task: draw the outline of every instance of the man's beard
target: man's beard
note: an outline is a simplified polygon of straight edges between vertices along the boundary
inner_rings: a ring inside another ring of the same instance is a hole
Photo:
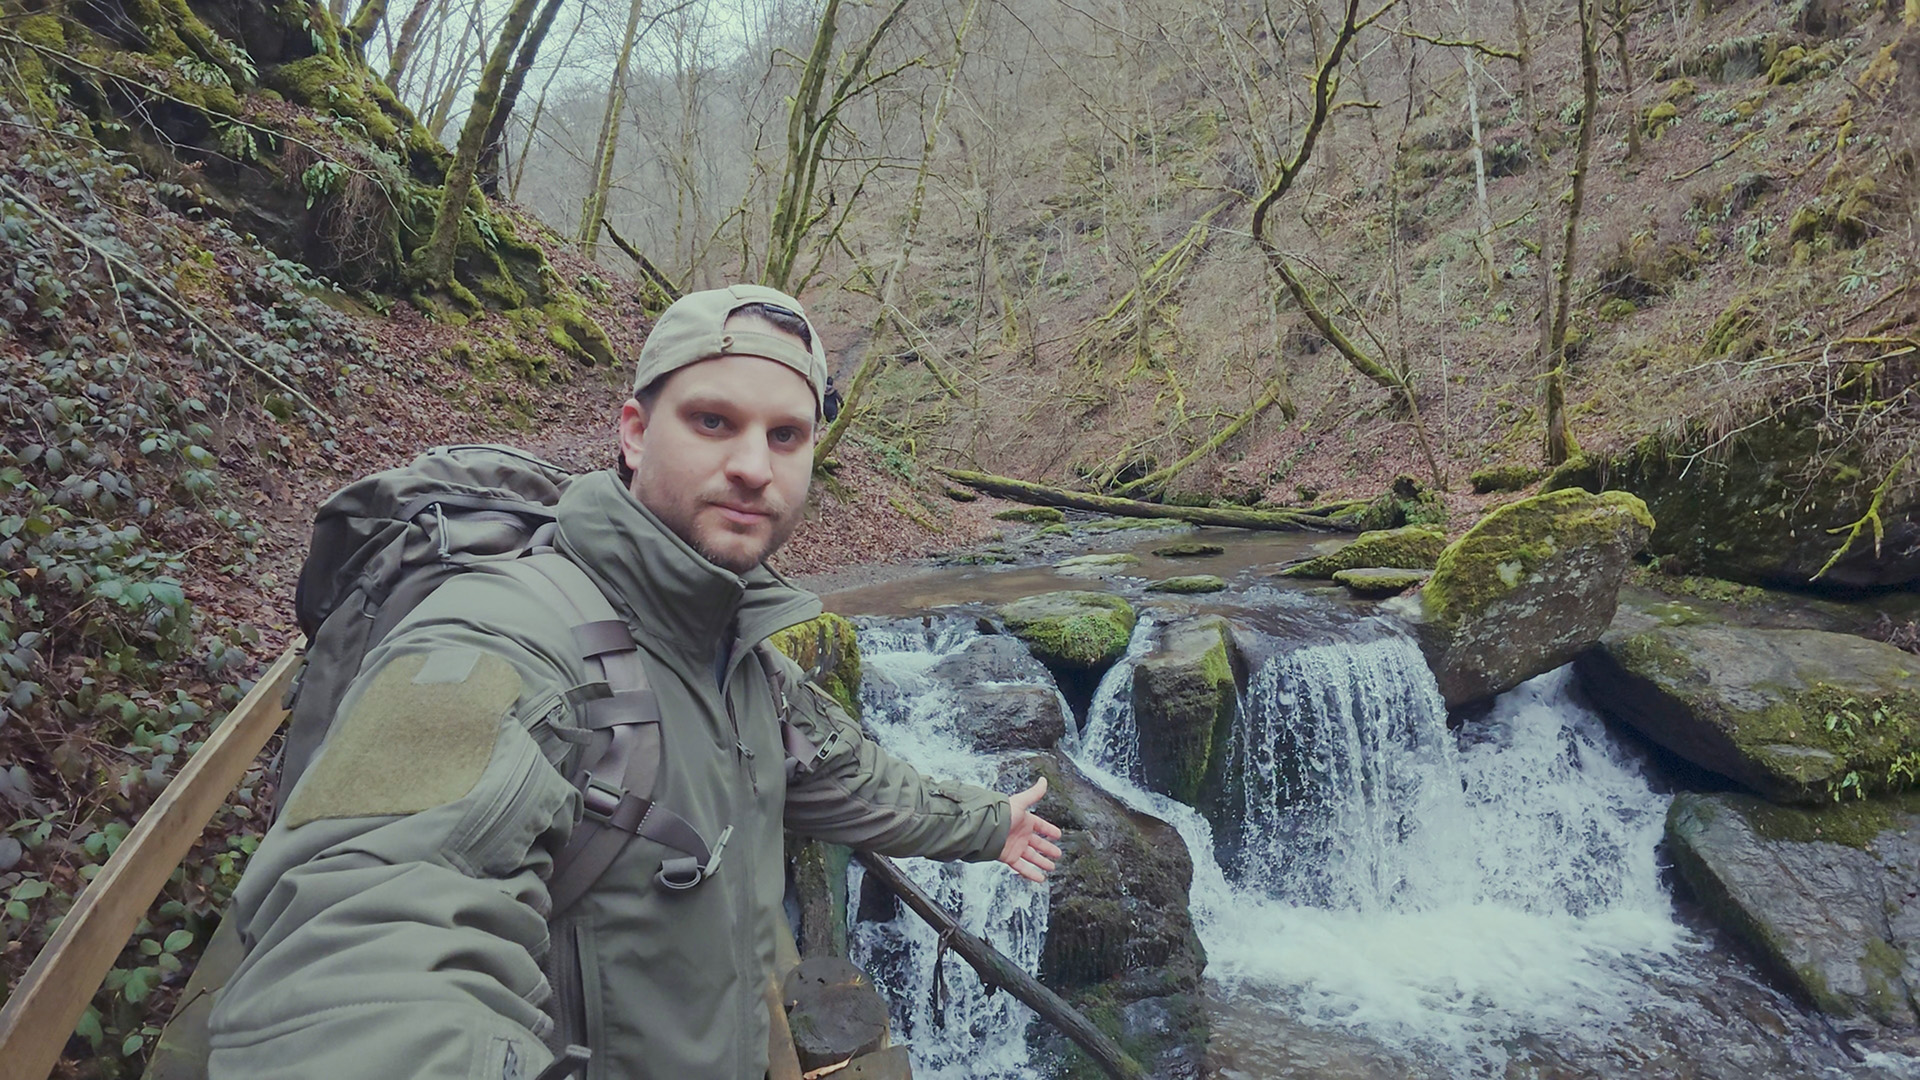
[[[739,555],[716,549],[698,535],[681,535],[701,556],[713,564],[736,574],[745,574],[759,565],[781,548],[796,530],[801,516],[778,500],[765,498],[751,502],[732,498],[730,491],[717,499],[701,499],[697,505],[694,517],[705,508],[723,503],[746,504],[754,512],[766,514],[770,529],[763,547],[748,561],[743,561]],[[720,535],[736,538],[741,535],[726,531],[723,524]],[[687,532],[695,532],[689,524]]]

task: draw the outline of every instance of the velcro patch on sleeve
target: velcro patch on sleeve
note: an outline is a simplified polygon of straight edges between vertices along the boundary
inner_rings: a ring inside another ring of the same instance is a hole
[[[506,659],[477,650],[441,650],[400,657],[380,668],[349,714],[340,720],[285,811],[289,829],[322,819],[412,814],[461,799],[478,782],[492,756],[502,718],[517,700],[521,690],[521,676]]]

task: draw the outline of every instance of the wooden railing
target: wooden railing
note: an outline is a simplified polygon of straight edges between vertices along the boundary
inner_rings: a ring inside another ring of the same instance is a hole
[[[98,875],[83,890],[53,936],[34,961],[0,1013],[0,1080],[46,1080],[86,1007],[159,892],[285,718],[281,704],[305,643],[303,638],[277,660],[213,732],[136,824]]]

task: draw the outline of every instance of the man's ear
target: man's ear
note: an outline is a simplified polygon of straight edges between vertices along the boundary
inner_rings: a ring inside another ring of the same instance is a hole
[[[637,470],[640,462],[643,437],[649,423],[648,413],[633,397],[622,404],[618,427],[618,438],[621,457],[628,469]]]

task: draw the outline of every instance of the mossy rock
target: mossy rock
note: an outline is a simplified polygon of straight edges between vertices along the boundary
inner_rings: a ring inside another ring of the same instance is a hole
[[[1540,479],[1545,473],[1537,467],[1513,464],[1487,466],[1471,473],[1469,479],[1472,490],[1479,494],[1519,491]]]
[[[1187,575],[1168,578],[1153,582],[1146,587],[1149,592],[1180,594],[1198,594],[1222,591],[1228,586],[1222,577],[1214,575]]]
[[[1778,803],[1816,804],[1912,788],[1920,774],[1920,659],[1887,644],[1852,635],[1812,630],[1753,629],[1702,621],[1606,635],[1599,648],[1580,658],[1578,667],[1593,696],[1609,713],[1684,759],[1734,780]]]
[[[1419,639],[1450,707],[1490,697],[1569,661],[1600,638],[1614,617],[1620,584],[1655,523],[1640,500],[1620,491],[1599,495],[1576,489],[1528,497],[1493,511],[1443,552],[1418,599]]]
[[[1163,629],[1155,649],[1135,667],[1132,700],[1139,737],[1141,765],[1147,787],[1190,805],[1198,803],[1210,772],[1217,772],[1232,728],[1237,699],[1236,666],[1230,628],[1221,616],[1203,616],[1172,623]]]
[[[1128,553],[1097,553],[1071,557],[1054,564],[1056,573],[1071,577],[1102,577],[1119,573],[1141,563],[1139,557]]]
[[[951,501],[965,503],[971,503],[977,501],[979,497],[979,493],[971,489],[955,485],[947,485],[942,489],[942,494]]]
[[[1333,574],[1333,580],[1348,589],[1353,595],[1363,598],[1383,598],[1397,595],[1425,582],[1430,576],[1430,571],[1424,570],[1383,567],[1343,569]]]
[[[853,716],[860,716],[859,695],[861,660],[856,629],[847,618],[833,613],[824,613],[817,617],[777,632],[769,638],[769,643],[807,671],[810,678],[825,690]]]
[[[1414,525],[1427,525],[1445,530],[1449,522],[1450,515],[1442,498],[1414,477],[1404,474],[1397,477],[1383,494],[1369,502],[1341,510],[1330,516],[1330,521],[1360,531],[1379,531]]]
[[[1676,870],[1714,921],[1755,950],[1765,967],[1797,995],[1834,1019],[1910,1030],[1918,1023],[1913,957],[1920,956],[1920,805],[1914,800],[1853,802],[1819,811],[1778,808],[1747,795],[1682,793],[1674,798],[1667,820],[1668,847]]]
[[[1100,535],[1134,530],[1188,532],[1196,531],[1198,527],[1188,522],[1165,518],[1146,518],[1110,517],[1078,522],[1051,525],[1041,530],[1041,535],[1093,534]]]
[[[1153,548],[1151,553],[1157,557],[1173,559],[1215,556],[1225,553],[1224,545],[1201,542],[1182,542]]]
[[[1036,657],[1051,668],[1083,672],[1103,670],[1124,655],[1137,618],[1133,607],[1125,598],[1106,593],[1068,590],[1046,593],[1018,600],[999,608],[997,613],[1010,633],[1024,641]]]
[[[1433,569],[1448,544],[1444,533],[1430,526],[1408,526],[1400,528],[1367,532],[1332,553],[1313,558],[1281,570],[1282,576],[1331,580],[1339,571],[1367,567],[1389,567],[1405,569]]]
[[[1064,511],[1054,507],[1033,506],[1013,508],[997,512],[992,517],[997,520],[1037,524],[1053,524],[1066,522]]]

